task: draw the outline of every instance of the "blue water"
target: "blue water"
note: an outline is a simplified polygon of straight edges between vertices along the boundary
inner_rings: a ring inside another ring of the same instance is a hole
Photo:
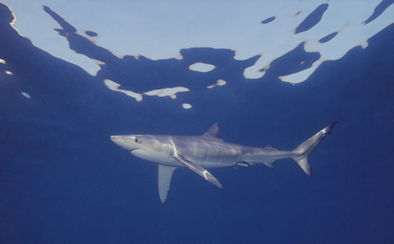
[[[133,57],[118,58],[105,48],[97,46],[75,33],[65,20],[57,19],[63,26],[59,33],[67,36],[71,49],[104,62],[96,77],[91,76],[79,67],[57,58],[34,46],[29,40],[18,35],[9,25],[11,17],[4,6],[0,4],[0,57],[8,61],[0,66],[0,243],[283,243],[394,243],[394,139],[394,25],[390,26],[369,40],[368,49],[354,48],[343,58],[334,62],[326,62],[305,82],[296,86],[280,82],[277,78],[284,70],[294,72],[305,68],[298,65],[302,60],[307,67],[319,56],[305,53],[302,48],[298,48],[274,62],[264,78],[253,81],[243,79],[242,70],[255,62],[256,58],[243,61],[233,60],[233,51],[221,49],[195,48],[182,50],[183,60],[174,59],[155,61],[142,57],[136,61]],[[213,174],[223,183],[223,190],[217,189],[186,169],[178,170],[174,176],[170,193],[165,206],[158,200],[156,165],[133,157],[110,141],[109,136],[113,134],[137,133],[199,135],[215,122],[220,124],[223,140],[245,145],[262,146],[269,144],[282,149],[291,149],[332,121],[340,121],[334,131],[314,152],[310,159],[313,174],[309,178],[290,160],[280,161],[274,169],[264,167],[212,169]],[[109,90],[102,82],[108,78],[121,83],[123,88],[140,92],[157,88],[187,85],[194,93],[178,94],[177,100],[148,97],[141,103],[135,103],[131,98]],[[217,67],[214,71],[200,75],[186,68],[196,61],[212,63]],[[204,88],[217,78],[227,79],[228,85],[215,89]],[[179,106],[183,101],[193,104],[192,110],[184,110]],[[5,76],[4,70],[11,70],[15,76]],[[31,95],[31,99],[23,98],[21,90]]]

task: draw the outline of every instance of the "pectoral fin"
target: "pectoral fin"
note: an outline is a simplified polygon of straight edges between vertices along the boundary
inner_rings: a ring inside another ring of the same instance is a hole
[[[182,156],[177,154],[178,155],[174,155],[174,158],[186,167],[188,168],[205,179],[206,180],[211,183],[217,187],[221,189],[222,187],[221,183],[218,181],[216,177],[212,175],[209,171],[198,165],[186,159]]]
[[[169,189],[171,184],[171,180],[173,173],[176,168],[177,167],[172,167],[159,164],[158,167],[158,187],[160,199],[162,203],[165,203]]]

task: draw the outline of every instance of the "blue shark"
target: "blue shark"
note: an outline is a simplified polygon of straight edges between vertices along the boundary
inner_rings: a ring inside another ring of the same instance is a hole
[[[213,168],[217,168],[239,166],[249,166],[257,164],[263,164],[272,168],[277,160],[289,158],[293,159],[307,175],[311,174],[310,166],[308,161],[308,157],[313,150],[330,132],[336,123],[335,121],[321,130],[292,150],[279,150],[271,146],[261,147],[250,147],[226,142],[219,138],[219,127],[217,123],[213,124],[202,136],[153,135],[136,134],[126,135],[113,135],[110,137],[113,142],[133,155],[139,158],[159,164],[158,165],[158,189],[161,202],[165,204],[171,183],[172,176],[176,168],[185,168],[189,169],[217,187],[222,189],[222,184],[208,169]]]

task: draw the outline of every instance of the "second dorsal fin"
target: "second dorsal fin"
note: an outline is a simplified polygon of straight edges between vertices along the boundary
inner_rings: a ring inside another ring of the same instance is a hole
[[[203,136],[210,137],[218,138],[219,134],[219,128],[218,123],[214,123],[203,135]]]

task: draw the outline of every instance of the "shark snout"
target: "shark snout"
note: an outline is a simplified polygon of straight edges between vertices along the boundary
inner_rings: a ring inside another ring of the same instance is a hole
[[[136,143],[129,137],[131,136],[119,135],[114,135],[110,136],[111,141],[115,143],[117,145],[127,150],[132,150],[136,148]]]
[[[120,146],[123,146],[124,142],[123,138],[122,137],[122,136],[113,135],[111,136],[110,137],[111,141]]]
[[[119,140],[119,136],[113,135],[111,136],[110,137],[111,141],[115,142]]]

